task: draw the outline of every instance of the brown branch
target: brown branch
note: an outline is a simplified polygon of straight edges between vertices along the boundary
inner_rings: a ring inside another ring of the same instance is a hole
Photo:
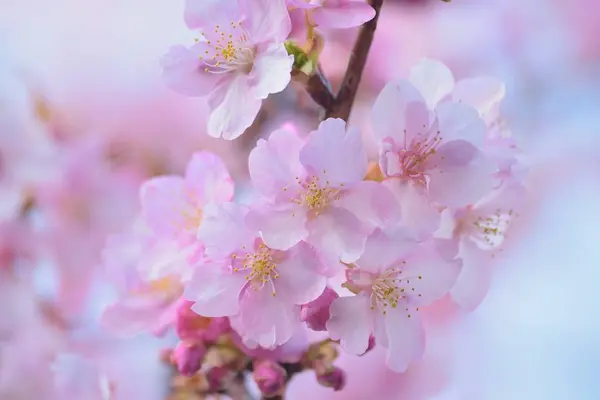
[[[298,71],[299,72],[294,71],[292,72],[294,79],[302,83],[307,93],[309,94],[313,101],[326,110],[331,109],[334,105],[335,99],[331,91],[330,85],[327,79],[324,75],[319,66],[312,75],[308,76],[302,72]]]
[[[376,13],[373,19],[364,24],[360,29],[358,37],[350,57],[347,69],[342,84],[334,102],[333,107],[327,109],[326,118],[340,118],[348,121],[361,79],[366,63],[373,39],[381,9],[384,0],[370,0],[370,4],[374,9]]]

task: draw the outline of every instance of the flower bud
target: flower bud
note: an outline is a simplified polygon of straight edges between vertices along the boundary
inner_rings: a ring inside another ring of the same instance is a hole
[[[330,311],[329,309],[332,302],[340,296],[333,290],[328,287],[326,287],[323,293],[316,299],[311,302],[306,304],[301,307],[301,316],[300,314],[301,321],[305,322],[309,328],[315,331],[326,331],[326,323],[330,317]]]
[[[182,302],[177,310],[175,325],[176,332],[180,339],[186,341],[190,341],[215,342],[221,334],[227,332],[230,328],[229,322],[228,318],[208,318],[199,315],[191,309],[193,302],[187,301]]]
[[[207,371],[205,375],[208,383],[209,388],[209,392],[216,392],[224,388],[224,384],[225,378],[231,373],[227,368],[220,366],[217,367],[214,367]]]
[[[273,397],[282,393],[285,387],[287,374],[284,368],[276,362],[268,360],[262,360],[254,363],[254,368],[253,377],[259,389],[264,397]]]
[[[326,387],[333,388],[334,391],[339,391],[343,389],[345,385],[346,377],[344,371],[337,367],[332,365],[328,365],[324,363],[319,363],[315,368],[315,370],[319,384]]]
[[[182,341],[177,345],[172,354],[173,360],[181,374],[187,376],[192,376],[201,368],[204,357],[206,353],[206,348],[201,342],[188,342]]]

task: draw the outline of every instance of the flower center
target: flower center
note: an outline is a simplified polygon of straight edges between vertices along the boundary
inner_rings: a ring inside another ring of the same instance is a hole
[[[265,245],[260,243],[254,253],[247,253],[240,262],[243,264],[239,267],[234,267],[232,271],[237,272],[243,271],[248,273],[246,279],[254,291],[262,289],[265,285],[270,284],[272,291],[272,295],[276,297],[276,290],[273,280],[279,278],[279,274],[277,272],[277,264],[273,257],[273,251]],[[234,254],[232,258],[237,260],[238,256]]]
[[[213,30],[205,31],[200,32],[203,40],[196,39],[197,43],[204,45],[204,53],[198,57],[204,66],[204,71],[208,73],[221,74],[236,71],[246,73],[250,72],[254,63],[255,53],[254,47],[249,40],[249,34],[242,26],[242,22],[232,22],[227,26],[216,25]]]
[[[487,216],[477,216],[472,222],[472,226],[474,227],[471,232],[472,237],[484,248],[491,249],[499,247],[506,237],[506,233],[510,227],[514,214],[515,214],[513,209],[504,210],[500,209],[496,209],[494,213]]]
[[[416,280],[422,280],[422,275],[410,277],[401,277],[402,270],[393,268],[387,270],[374,280],[371,289],[371,294],[370,301],[372,310],[378,309],[386,316],[388,308],[396,309],[400,304],[409,302],[411,296],[416,296],[421,297],[421,294],[416,292],[416,288],[410,283]],[[408,318],[410,318],[409,308],[406,308]]]
[[[323,187],[318,176],[313,176],[302,182],[299,177],[296,177],[296,181],[301,187],[301,188],[297,196],[290,201],[296,204],[305,207],[314,212],[317,216],[334,201],[340,199],[339,193],[340,189],[328,187],[330,184],[329,180],[324,183],[327,184]],[[343,187],[342,183],[339,187]]]

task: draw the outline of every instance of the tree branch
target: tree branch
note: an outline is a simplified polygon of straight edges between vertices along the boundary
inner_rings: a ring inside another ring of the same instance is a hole
[[[361,79],[366,63],[373,39],[381,9],[384,0],[370,0],[370,4],[374,9],[376,13],[373,19],[363,25],[360,29],[358,37],[350,57],[347,69],[342,84],[334,102],[333,107],[326,109],[326,118],[340,118],[348,121]]]
[[[312,100],[327,111],[333,107],[335,100],[331,90],[331,86],[319,67],[315,71],[312,75],[308,76],[301,72],[292,72],[294,78],[301,81],[306,91],[311,96]]]

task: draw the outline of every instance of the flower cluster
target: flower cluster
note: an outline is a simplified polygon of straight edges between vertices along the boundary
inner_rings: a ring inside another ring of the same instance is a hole
[[[140,229],[110,242],[106,254],[113,271],[130,271],[123,299],[108,311],[104,320],[120,330],[152,329],[158,332],[173,324],[182,342],[170,356],[182,374],[192,374],[202,369],[211,345],[234,336],[238,352],[279,351],[306,329],[324,332],[344,350],[357,355],[364,354],[376,344],[386,349],[388,367],[401,373],[424,353],[425,337],[419,311],[448,294],[465,309],[474,309],[482,300],[489,284],[492,262],[518,212],[524,193],[516,149],[507,131],[499,132],[499,104],[504,94],[504,85],[491,78],[469,79],[455,83],[451,72],[441,62],[425,59],[412,69],[409,79],[388,83],[372,108],[372,128],[379,147],[378,173],[374,180],[360,132],[340,119],[327,119],[306,135],[288,126],[272,132],[267,139],[260,139],[250,154],[248,164],[253,190],[250,204],[233,201],[234,185],[220,159],[207,152],[194,155],[183,178],[171,176],[153,178],[141,187]],[[285,384],[285,370],[258,357],[253,364],[257,381],[264,393],[278,393]],[[336,387],[343,374],[332,366],[312,363],[321,383]],[[336,288],[333,283],[342,276],[344,283]]]
[[[110,238],[104,255],[107,269],[121,285],[121,298],[104,313],[103,322],[109,329],[129,334],[150,331],[159,335],[173,326],[181,342],[165,357],[197,391],[216,394],[237,384],[244,371],[251,371],[259,389],[265,397],[280,395],[294,372],[313,368],[320,384],[339,390],[344,386],[344,372],[333,365],[334,342],[350,354],[363,355],[376,345],[386,349],[388,367],[402,373],[425,352],[425,334],[419,312],[447,295],[465,309],[474,309],[483,299],[490,283],[491,264],[523,202],[524,188],[517,149],[500,117],[499,106],[505,91],[503,84],[490,77],[456,81],[448,68],[436,60],[424,59],[412,69],[409,78],[387,83],[372,107],[370,124],[378,149],[378,159],[370,162],[360,131],[338,118],[326,118],[312,132],[300,132],[290,123],[258,141],[247,158],[251,185],[249,203],[235,199],[236,187],[223,162],[211,152],[198,152],[191,158],[184,176],[159,176],[146,181],[140,189],[141,212],[135,226],[128,232]],[[365,3],[353,1],[287,1],[282,0],[190,1],[186,3],[186,24],[201,33],[192,47],[173,47],[162,62],[168,86],[185,95],[207,95],[209,108],[208,134],[234,140],[251,124],[266,97],[287,87],[294,61],[284,45],[291,29],[289,12],[302,10],[309,28],[357,26],[374,17],[375,11]],[[308,330],[326,333],[328,340],[311,345],[305,335]]]

